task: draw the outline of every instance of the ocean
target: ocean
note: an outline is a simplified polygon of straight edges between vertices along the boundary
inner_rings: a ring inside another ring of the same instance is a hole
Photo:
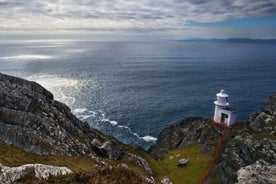
[[[192,116],[213,117],[215,95],[223,88],[228,94],[230,106],[236,109],[239,120],[246,120],[249,114],[259,109],[264,99],[276,91],[276,44],[254,43],[200,42],[170,41],[105,41],[101,42],[90,41],[42,40],[40,41],[20,41],[0,42],[0,72],[38,82],[54,94],[56,99],[67,104],[75,115],[84,121],[88,122],[91,126],[117,138],[125,143],[134,144],[146,149],[155,142],[157,136],[164,128],[182,118]]]

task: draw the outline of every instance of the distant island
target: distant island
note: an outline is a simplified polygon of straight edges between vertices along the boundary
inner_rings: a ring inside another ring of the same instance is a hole
[[[212,38],[211,39],[205,38],[195,38],[191,39],[184,39],[179,41],[192,42],[222,42],[239,43],[261,43],[272,44],[276,44],[276,39],[259,39],[243,38],[230,38],[226,39]]]

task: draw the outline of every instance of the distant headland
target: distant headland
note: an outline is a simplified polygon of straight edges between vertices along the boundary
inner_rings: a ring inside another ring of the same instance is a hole
[[[191,39],[184,39],[179,41],[192,42],[222,42],[239,43],[261,43],[272,44],[276,44],[276,39],[260,39],[244,38],[230,38],[226,39],[212,38],[208,39],[210,38],[195,38]]]

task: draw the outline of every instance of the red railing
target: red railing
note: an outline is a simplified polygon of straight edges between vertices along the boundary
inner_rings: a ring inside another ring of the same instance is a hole
[[[214,158],[206,172],[202,179],[201,178],[200,184],[203,184],[206,180],[214,166],[217,161],[220,151],[222,145],[224,140],[225,135],[227,130],[227,126],[225,125],[220,141],[216,150]]]

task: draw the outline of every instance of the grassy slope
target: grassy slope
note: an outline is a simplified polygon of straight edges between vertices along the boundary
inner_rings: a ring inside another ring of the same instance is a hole
[[[11,145],[8,145],[4,142],[0,140],[0,163],[7,166],[19,166],[25,164],[34,163],[38,163],[50,165],[61,166],[65,166],[76,172],[87,170],[91,169],[95,163],[95,161],[91,159],[87,158],[74,157],[64,156],[50,156],[40,155],[32,153],[27,152],[17,148]]]
[[[204,155],[201,153],[202,145],[197,144],[193,144],[187,146],[180,150],[175,150],[171,151],[167,154],[163,160],[159,161],[154,160],[147,154],[141,151],[135,151],[135,153],[141,156],[147,160],[150,164],[158,181],[162,180],[166,175],[175,184],[189,183],[191,184],[199,182],[207,169],[211,161],[212,161],[213,155]],[[8,145],[2,141],[0,141],[0,161],[3,165],[12,166],[17,166],[30,163],[38,163],[59,166],[65,166],[78,173],[82,171],[90,171],[94,170],[95,160],[90,158],[75,157],[61,156],[44,156],[32,153],[26,152],[11,145]],[[146,175],[142,168],[139,167],[126,157],[119,161],[109,160],[104,160],[110,165],[115,166],[122,163],[126,163],[135,173],[130,174],[136,177]],[[179,158],[189,158],[189,162],[186,166],[182,167],[177,166]],[[100,177],[100,169],[96,177]],[[116,169],[112,173],[116,174]]]
[[[204,155],[201,153],[202,149],[202,145],[197,144],[193,144],[185,147],[180,150],[175,150],[171,151],[167,154],[163,160],[159,161],[152,162],[153,167],[156,172],[157,177],[162,177],[166,176],[169,177],[172,182],[176,184],[187,183],[199,183],[206,171],[213,158],[212,155]],[[185,158],[189,159],[189,163],[185,166],[181,167],[178,166],[178,162],[180,158]]]
[[[213,158],[213,154],[206,155],[202,154],[202,150],[203,146],[199,144],[192,144],[178,150],[173,150],[168,153],[163,160],[158,161],[154,160],[144,153],[140,151],[139,155],[146,159],[150,164],[158,181],[160,181],[166,176],[175,184],[195,184],[199,183],[209,166]],[[181,167],[178,166],[178,162],[180,158],[185,158],[189,159],[189,163],[185,166]],[[218,177],[212,179],[212,183],[217,183]]]

